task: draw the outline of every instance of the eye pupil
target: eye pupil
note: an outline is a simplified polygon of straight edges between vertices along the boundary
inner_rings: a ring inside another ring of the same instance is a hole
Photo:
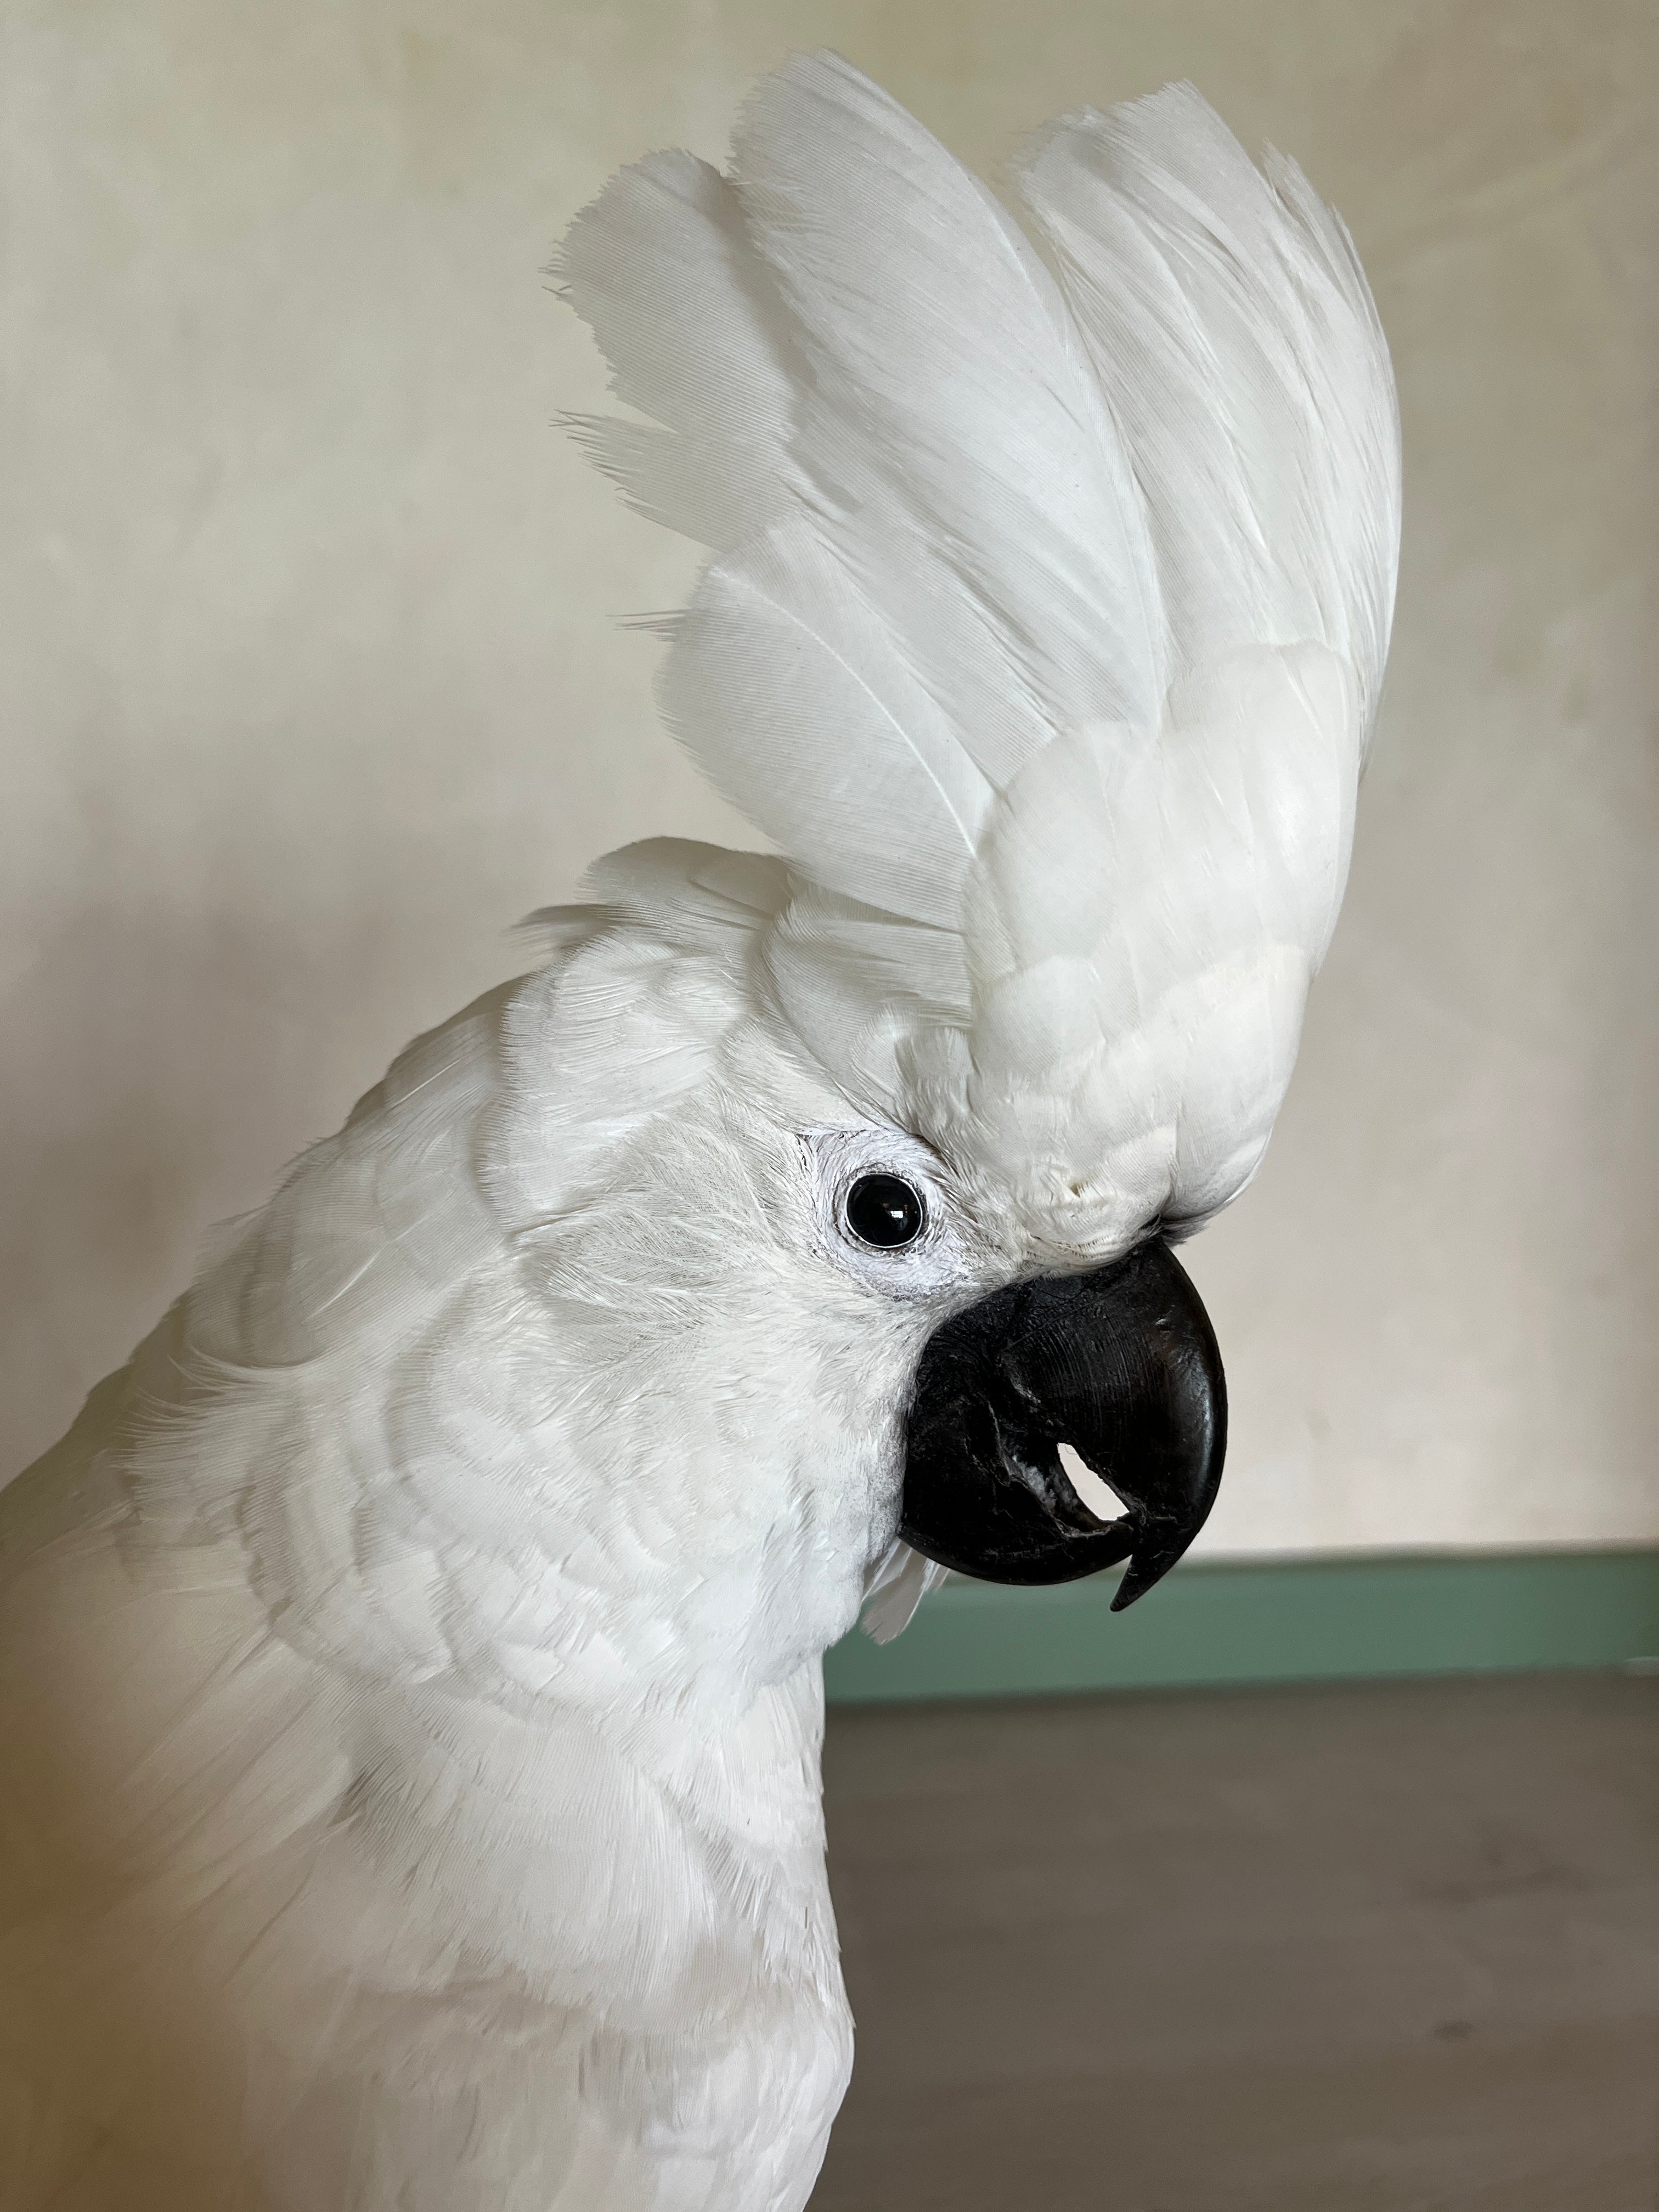
[[[844,1205],[848,1227],[861,1242],[882,1249],[894,1249],[911,1243],[920,1235],[927,1219],[922,1198],[908,1182],[892,1174],[880,1173],[862,1176],[850,1188]]]

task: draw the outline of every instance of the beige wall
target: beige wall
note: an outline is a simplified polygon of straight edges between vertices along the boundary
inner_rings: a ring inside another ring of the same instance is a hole
[[[16,1463],[48,1440],[185,1277],[204,1226],[261,1198],[283,1158],[331,1127],[405,1037],[512,967],[514,918],[569,890],[597,851],[661,830],[744,840],[653,723],[650,644],[610,617],[674,605],[690,573],[688,550],[623,512],[550,425],[554,409],[600,401],[591,346],[537,274],[563,221],[623,159],[677,141],[718,157],[740,88],[790,46],[831,42],[878,76],[971,162],[994,165],[1022,128],[1083,97],[1103,102],[1190,74],[1249,142],[1282,142],[1347,213],[1371,270],[1403,386],[1409,501],[1398,641],[1348,906],[1279,1139],[1259,1185],[1192,1252],[1230,1358],[1237,1441],[1215,1541],[1236,1548],[1658,1537],[1655,1084],[1655,221],[1659,15],[1649,0],[957,0],[955,4],[647,0],[592,9],[528,0],[9,0],[3,48],[8,412],[2,924],[4,1350],[0,1457]]]

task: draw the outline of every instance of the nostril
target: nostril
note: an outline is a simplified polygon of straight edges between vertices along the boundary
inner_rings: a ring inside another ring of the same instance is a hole
[[[1106,1481],[1088,1467],[1079,1453],[1068,1443],[1061,1442],[1056,1446],[1060,1467],[1083,1505],[1099,1520],[1109,1521],[1117,1518],[1123,1510],[1123,1503]]]

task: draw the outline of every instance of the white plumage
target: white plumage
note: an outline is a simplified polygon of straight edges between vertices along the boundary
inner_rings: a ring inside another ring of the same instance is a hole
[[[702,763],[787,858],[654,842],[596,867],[591,903],[547,915],[548,962],[418,1042],[258,1217],[225,1231],[202,1276],[56,1449],[1,1500],[0,2157],[8,2212],[793,2212],[805,2203],[851,2057],[822,1858],[819,1658],[879,1580],[892,1627],[925,1575],[895,1546],[901,1425],[919,1353],[941,1319],[1004,1282],[1115,1258],[1158,1222],[1196,1224],[1243,1187],[1265,1146],[1345,881],[1354,788],[1386,655],[1398,526],[1398,441],[1385,347],[1347,236],[1288,162],[1258,172],[1190,88],[1051,126],[1019,165],[1020,225],[878,87],[831,56],[789,63],[749,103],[728,176],[676,154],[624,171],[571,227],[562,274],[641,420],[580,428],[638,506],[711,549],[663,668],[665,711]],[[861,1170],[900,1171],[927,1195],[927,1233],[902,1255],[854,1249],[836,1195]]]

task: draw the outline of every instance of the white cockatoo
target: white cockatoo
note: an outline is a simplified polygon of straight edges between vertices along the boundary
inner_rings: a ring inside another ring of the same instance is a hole
[[[1257,169],[1191,88],[1056,122],[1023,155],[1009,211],[866,76],[823,55],[783,66],[744,110],[729,172],[672,153],[624,171],[571,226],[562,276],[635,416],[578,428],[635,504],[709,549],[662,672],[667,720],[778,857],[655,840],[599,862],[586,903],[544,915],[546,960],[416,1042],[258,1214],[221,1231],[201,1275],[55,1449],[0,1499],[0,2206],[33,2212],[798,2212],[811,2191],[852,2055],[823,1856],[820,1660],[875,1589],[889,1630],[942,1569],[1042,1583],[1130,1559],[1122,1603],[1180,1556],[1214,1494],[1225,1417],[1214,1340],[1169,1245],[1229,1202],[1261,1159],[1345,882],[1354,794],[1389,635],[1399,516],[1397,422],[1383,337],[1346,233],[1285,160]]]

